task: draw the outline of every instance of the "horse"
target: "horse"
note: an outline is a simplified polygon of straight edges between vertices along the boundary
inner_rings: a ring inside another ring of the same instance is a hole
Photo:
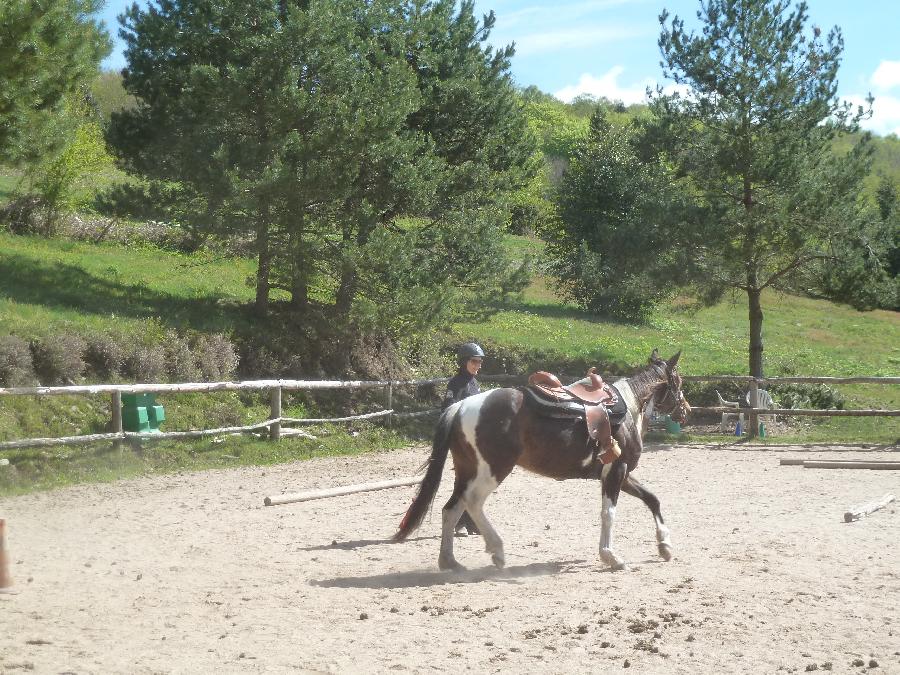
[[[487,551],[496,567],[504,568],[505,557],[502,539],[487,519],[483,506],[488,495],[495,490],[517,465],[537,474],[556,479],[592,479],[601,481],[602,508],[599,553],[601,560],[614,570],[626,569],[627,565],[612,549],[612,532],[620,490],[643,501],[653,514],[659,555],[666,561],[672,560],[673,550],[657,497],[632,476],[641,456],[647,424],[645,412],[649,405],[680,423],[686,420],[690,407],[681,390],[682,381],[677,369],[680,351],[668,360],[662,360],[654,349],[646,367],[630,377],[616,381],[613,386],[626,407],[624,418],[611,429],[620,454],[612,461],[603,465],[597,444],[590,437],[583,417],[560,415],[547,416],[535,405],[524,387],[494,389],[459,401],[443,412],[437,424],[426,472],[394,538],[401,542],[420,526],[436,495],[448,453],[452,453],[456,476],[452,495],[442,509],[442,531],[438,565],[441,570],[465,569],[455,560],[453,548],[455,525],[464,511],[468,511],[484,539]]]

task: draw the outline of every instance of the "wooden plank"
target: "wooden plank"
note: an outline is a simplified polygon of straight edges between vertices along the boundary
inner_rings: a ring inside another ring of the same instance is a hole
[[[823,410],[815,409],[794,409],[736,408],[716,406],[709,407],[691,406],[692,412],[707,413],[719,413],[723,412],[734,414],[742,411],[746,414],[755,413],[760,416],[772,415],[789,416],[821,416],[842,417],[865,416],[900,416],[900,410],[866,410],[860,409],[856,410],[830,409]]]
[[[826,461],[835,464],[853,464],[872,460],[850,459],[811,460],[810,459],[798,458],[783,458],[779,461],[780,465],[795,466],[802,466],[808,462],[821,462]],[[880,464],[893,464],[900,465],[900,460],[873,460]]]
[[[369,483],[351,485],[335,488],[309,491],[300,493],[278,495],[264,497],[264,506],[272,506],[340,496],[365,492],[420,484],[422,477],[405,478]]]
[[[683,375],[682,379],[686,382],[710,382],[721,381],[741,383],[748,383],[755,380],[760,384],[814,383],[829,384],[900,384],[900,377],[880,377],[868,376],[846,377],[782,377],[754,378],[750,376],[720,375]]]
[[[894,494],[886,494],[877,500],[854,507],[844,513],[844,522],[851,522],[871,513],[883,508],[895,500]]]
[[[808,460],[803,463],[803,468],[828,469],[860,469],[883,470],[900,470],[900,462],[894,461],[844,461],[822,460]]]

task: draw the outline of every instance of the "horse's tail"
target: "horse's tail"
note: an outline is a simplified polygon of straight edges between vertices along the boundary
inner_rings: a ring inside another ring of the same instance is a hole
[[[450,436],[453,423],[456,418],[459,406],[455,405],[445,410],[440,417],[434,434],[432,451],[427,463],[427,469],[425,475],[420,484],[417,494],[402,520],[398,531],[392,538],[396,541],[402,541],[412,532],[420,526],[434,499],[442,477],[443,470],[450,447]]]

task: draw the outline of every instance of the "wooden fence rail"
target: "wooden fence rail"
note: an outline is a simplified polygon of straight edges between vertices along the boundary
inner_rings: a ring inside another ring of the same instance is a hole
[[[266,428],[270,439],[279,441],[283,424],[312,424],[345,422],[385,417],[389,420],[422,417],[440,412],[435,408],[420,411],[396,412],[393,408],[394,388],[445,384],[450,378],[399,380],[301,380],[285,379],[245,381],[241,382],[108,384],[51,387],[47,386],[0,388],[0,396],[110,395],[111,419],[111,432],[68,437],[24,439],[0,442],[0,450],[80,444],[101,441],[120,442],[128,438],[145,439],[194,438],[219,434],[251,432]],[[124,431],[122,427],[121,398],[122,393],[210,393],[224,391],[262,391],[269,390],[270,417],[255,424],[212,429],[142,433]],[[385,388],[387,409],[358,415],[332,418],[291,418],[282,416],[282,391]],[[755,402],[756,392],[760,384],[801,383],[846,384],[852,383],[881,384],[900,384],[900,377],[791,377],[761,378],[727,375],[684,376],[685,382],[722,381],[748,383],[751,391],[751,404]],[[756,430],[755,418],[760,415],[826,416],[900,416],[900,410],[829,410],[710,407],[694,407],[695,412],[743,412],[751,417],[751,434]],[[524,383],[526,375],[481,375],[481,381],[501,383]],[[561,376],[568,380],[576,380],[580,376]],[[608,377],[608,381],[616,381],[617,377]]]

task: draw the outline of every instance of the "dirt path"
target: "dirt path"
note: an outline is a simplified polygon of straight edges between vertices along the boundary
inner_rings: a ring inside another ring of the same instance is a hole
[[[633,566],[629,572],[610,573],[598,562],[599,490],[597,483],[548,481],[517,470],[488,502],[486,512],[506,542],[507,570],[494,571],[478,537],[457,537],[457,558],[471,570],[461,573],[437,572],[439,509],[406,544],[387,542],[414,491],[412,487],[271,508],[261,506],[265,495],[412,475],[424,457],[425,449],[353,458],[334,458],[280,466],[139,479],[0,500],[0,517],[6,518],[16,595],[0,595],[0,673],[336,672],[443,671],[575,673],[619,670],[624,666],[637,673],[804,672],[813,668],[850,672],[900,672],[900,506],[896,503],[854,524],[841,522],[846,508],[890,492],[900,497],[900,472],[779,467],[778,459],[801,453],[660,447],[648,450],[637,473],[660,497],[675,546],[675,560],[665,564],[656,557],[652,521],[643,504],[622,496],[613,544]],[[897,452],[848,450],[803,452],[806,457],[900,458]],[[451,483],[445,476],[436,506],[446,500]]]

